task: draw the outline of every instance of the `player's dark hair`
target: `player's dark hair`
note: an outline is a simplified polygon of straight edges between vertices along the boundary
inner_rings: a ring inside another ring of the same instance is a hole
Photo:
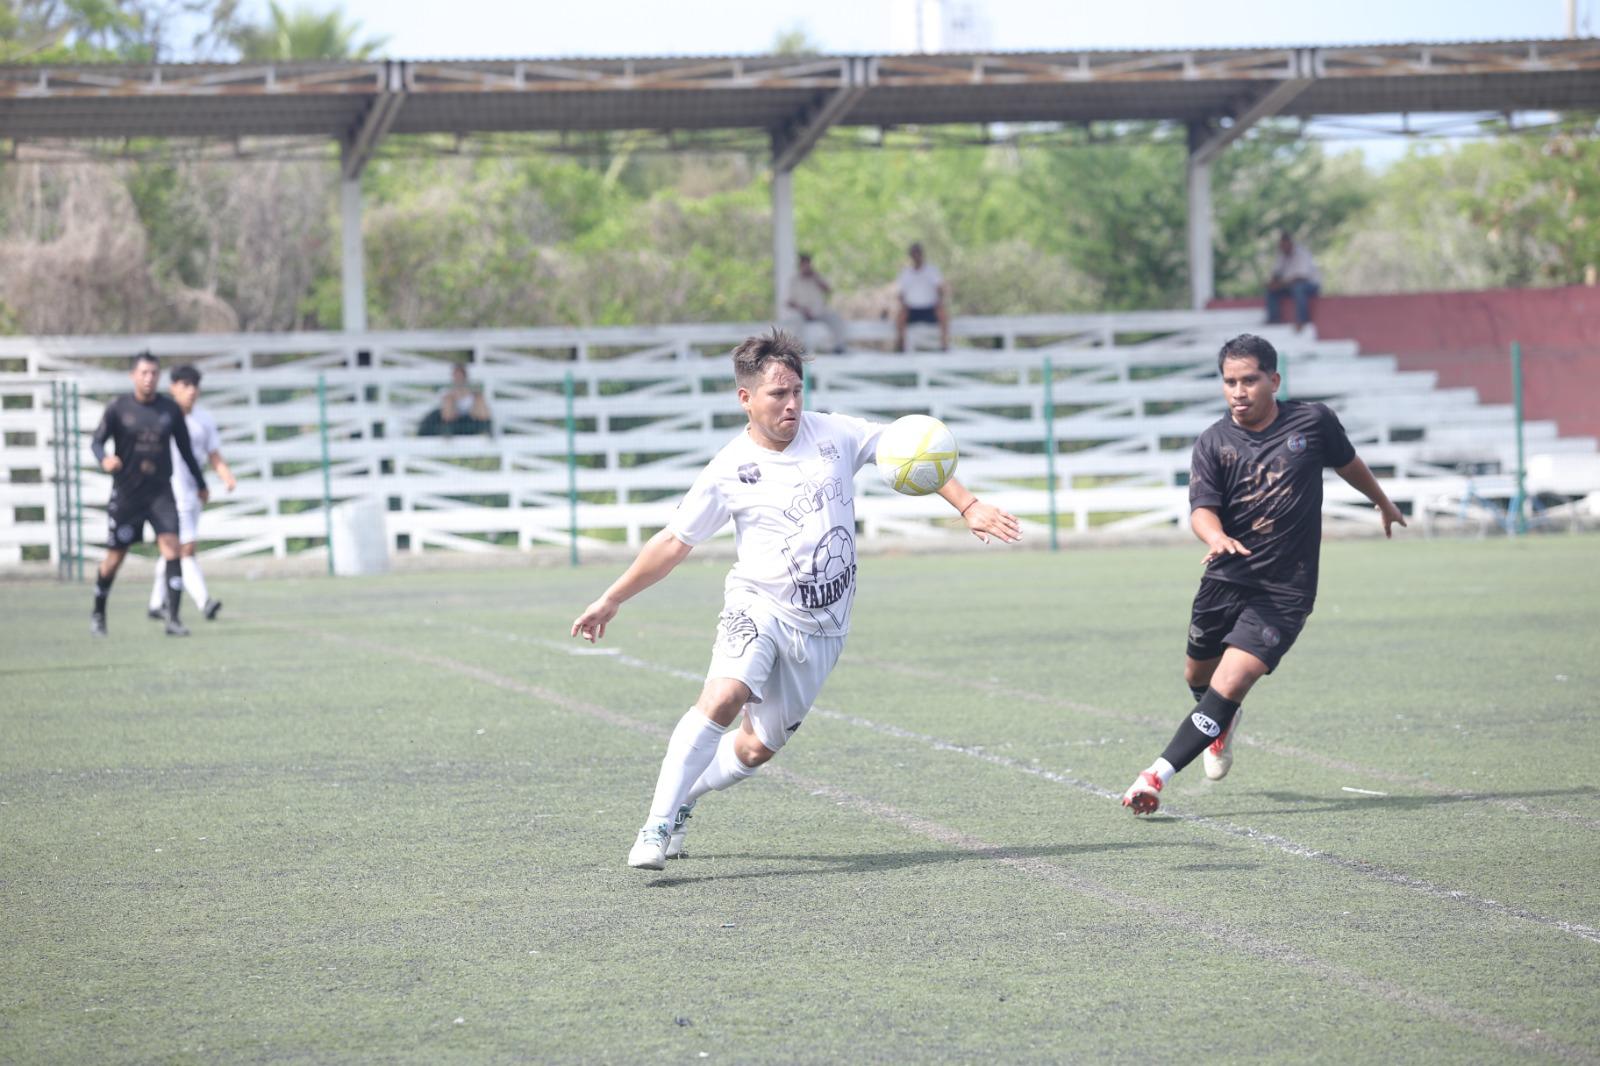
[[[1263,373],[1276,373],[1278,364],[1278,355],[1273,345],[1265,339],[1256,335],[1245,333],[1228,340],[1222,345],[1218,358],[1218,368],[1220,373],[1227,358],[1254,358]]]
[[[202,374],[200,370],[192,365],[185,365],[174,368],[170,373],[170,379],[174,384],[182,383],[197,387],[200,385]]]
[[[774,326],[767,333],[751,336],[734,349],[732,354],[736,381],[741,387],[750,388],[762,379],[771,363],[780,363],[803,377],[805,364],[808,360],[803,344],[792,334]]]
[[[140,364],[146,362],[156,364],[159,368],[159,358],[148,350],[143,350],[133,356],[130,361],[130,369],[135,369]]]

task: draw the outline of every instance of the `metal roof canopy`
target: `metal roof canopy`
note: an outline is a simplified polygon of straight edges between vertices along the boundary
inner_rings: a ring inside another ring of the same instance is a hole
[[[97,65],[0,67],[0,136],[13,142],[98,139],[320,136],[343,145],[343,178],[351,186],[385,135],[489,132],[756,129],[770,134],[774,157],[775,271],[784,272],[793,249],[789,175],[831,125],[886,127],[946,124],[1157,120],[1186,123],[1190,131],[1189,191],[1192,294],[1198,306],[1211,296],[1209,165],[1218,153],[1260,119],[1281,116],[1600,110],[1600,40],[1587,39],[1236,49],[786,57],[782,56],[345,62],[139,66]],[[345,189],[346,281],[359,287],[359,241],[350,241],[350,227],[359,227],[359,192]],[[354,314],[364,324],[364,304],[346,301],[346,325]]]

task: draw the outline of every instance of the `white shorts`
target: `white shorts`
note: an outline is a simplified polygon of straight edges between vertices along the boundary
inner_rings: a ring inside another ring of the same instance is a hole
[[[203,506],[197,499],[191,500],[178,499],[177,507],[180,544],[192,543],[198,540],[198,527],[200,516]]]
[[[808,635],[780,622],[757,601],[744,599],[728,603],[720,617],[708,675],[708,679],[732,678],[745,684],[753,695],[743,710],[757,738],[770,750],[778,751],[801,724],[842,652],[845,637]]]

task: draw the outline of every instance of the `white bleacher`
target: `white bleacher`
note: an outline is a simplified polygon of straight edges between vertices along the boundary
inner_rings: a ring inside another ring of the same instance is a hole
[[[324,536],[316,379],[327,380],[332,497],[383,499],[390,542],[395,549],[490,551],[567,544],[569,516],[564,380],[573,376],[581,544],[638,544],[662,524],[699,469],[741,423],[726,352],[761,323],[654,327],[387,333],[0,339],[0,564],[56,555],[50,383],[76,381],[83,397],[75,459],[83,466],[86,542],[98,543],[110,480],[93,467],[86,443],[107,398],[128,388],[127,356],[147,347],[168,367],[191,361],[204,371],[203,400],[222,430],[224,453],[241,481],[235,495],[216,494],[202,526],[209,556],[286,555]],[[1189,444],[1222,413],[1214,359],[1222,340],[1246,329],[1267,334],[1285,355],[1288,394],[1330,403],[1394,497],[1425,517],[1464,514],[1473,501],[1509,498],[1516,443],[1510,408],[1481,404],[1471,389],[1440,388],[1433,373],[1399,372],[1392,358],[1360,356],[1354,345],[1259,325],[1259,313],[1247,310],[955,319],[953,352],[888,353],[893,328],[882,322],[852,324],[853,352],[814,360],[810,406],[880,419],[926,411],[950,423],[962,447],[960,475],[975,491],[1038,525],[1047,514],[1043,365],[1053,364],[1058,512],[1071,533],[1176,527],[1185,517]],[[1531,489],[1577,498],[1600,489],[1595,440],[1560,438],[1551,422],[1525,425]],[[896,497],[868,470],[857,480],[865,539],[960,537],[943,502]],[[448,381],[449,359],[466,359],[493,412],[493,436],[418,437],[415,429]],[[1328,521],[1373,523],[1359,497],[1334,477],[1328,488]]]

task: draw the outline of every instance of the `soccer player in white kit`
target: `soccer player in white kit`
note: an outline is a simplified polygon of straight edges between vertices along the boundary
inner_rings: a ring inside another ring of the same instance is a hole
[[[184,463],[175,461],[172,483],[178,516],[182,582],[207,620],[214,620],[222,605],[210,597],[195,554],[199,519],[203,505],[192,477]],[[197,367],[186,365],[174,368],[171,374],[171,395],[184,414],[193,453],[198,461],[209,464],[220,476],[230,493],[236,488],[236,479],[221,455],[219,430],[210,413],[197,406],[201,374]],[[158,565],[148,611],[149,618],[161,618],[166,594],[164,575]]]
[[[853,604],[856,568],[853,477],[861,467],[873,461],[881,425],[842,415],[802,411],[804,349],[792,335],[777,329],[748,339],[732,352],[738,397],[749,424],[713,458],[691,487],[668,526],[651,538],[622,576],[572,623],[571,634],[598,641],[624,602],[661,579],[732,518],[736,534],[736,561],[725,582],[725,601],[702,694],[672,731],[647,819],[627,859],[631,867],[661,870],[668,858],[681,856],[687,817],[701,795],[737,784],[774,756],[799,727],[842,651]],[[1021,529],[1015,517],[980,500],[953,478],[940,491],[980,540],[1018,541]],[[742,710],[745,720],[737,732],[730,728]]]

